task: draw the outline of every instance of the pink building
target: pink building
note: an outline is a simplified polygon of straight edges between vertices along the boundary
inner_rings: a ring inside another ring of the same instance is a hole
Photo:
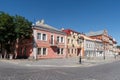
[[[33,36],[32,45],[29,45],[24,48],[26,49],[22,51],[24,52],[26,51],[27,56],[31,57],[35,59],[51,58],[64,58],[66,55],[66,34],[60,30],[57,29],[49,25],[43,23],[45,22],[42,20],[37,22],[35,23],[37,24],[33,25]],[[22,48],[25,46],[23,45],[22,45],[23,47]],[[24,43],[27,44],[27,43],[28,42]]]
[[[53,58],[62,58],[66,57],[66,35],[63,31],[62,33],[62,30],[59,30],[49,25],[43,23],[45,22],[42,20],[37,22],[35,23],[37,24],[33,25],[33,37],[31,39],[27,39],[23,41],[20,41],[19,45],[18,43],[18,53],[17,51],[18,55],[17,53],[18,58],[31,58],[38,59]]]

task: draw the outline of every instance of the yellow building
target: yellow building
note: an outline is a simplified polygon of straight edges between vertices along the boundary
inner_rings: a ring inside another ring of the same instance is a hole
[[[81,37],[81,33],[68,29],[64,30],[63,30],[67,35],[66,42],[67,40],[67,53],[66,57],[72,57],[83,56],[83,52],[84,54],[83,49],[83,42],[84,38]]]

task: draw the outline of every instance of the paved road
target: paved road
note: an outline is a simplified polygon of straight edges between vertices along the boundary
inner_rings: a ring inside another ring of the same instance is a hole
[[[90,67],[33,67],[32,65],[32,67],[16,65],[17,64],[5,63],[4,61],[0,61],[0,80],[120,80],[120,75],[119,77],[120,71],[120,62],[118,61],[111,63],[103,64]]]
[[[120,59],[120,58],[114,59],[113,57],[111,58],[106,58],[105,61],[102,57],[94,59],[82,59],[82,63],[80,66],[79,61],[79,57],[74,57],[76,58],[71,58],[57,59],[50,59],[36,60],[38,61],[34,60],[18,60],[20,59],[16,60],[5,60],[1,59],[0,61],[2,61],[6,63],[17,64],[15,65],[25,66],[34,67],[32,66],[37,67],[86,67],[96,65],[107,63],[114,62],[115,61],[119,61]]]

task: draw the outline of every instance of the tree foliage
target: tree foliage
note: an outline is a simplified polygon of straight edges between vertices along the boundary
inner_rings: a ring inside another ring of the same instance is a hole
[[[16,15],[15,17],[14,15],[14,20],[15,28],[16,38],[26,38],[30,37],[32,32],[31,27],[31,25],[32,23],[28,21],[28,20],[21,16]]]
[[[32,35],[32,31],[31,27],[32,23],[26,19],[24,19],[26,18],[18,15],[14,16],[12,16],[6,13],[2,12],[0,12],[0,46],[2,46],[1,49],[2,51],[3,49],[6,50],[7,53],[11,53],[12,52],[13,54],[14,50],[13,52],[14,49],[12,49],[16,47],[14,47],[16,43],[17,38],[19,41],[19,39],[23,39],[30,38]]]

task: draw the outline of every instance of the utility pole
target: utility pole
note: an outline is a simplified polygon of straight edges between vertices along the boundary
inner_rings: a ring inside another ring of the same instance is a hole
[[[80,53],[79,62],[81,65],[82,61],[81,50],[80,48]]]
[[[105,41],[104,44],[104,51],[103,58],[105,61]]]
[[[79,62],[81,65],[82,61],[82,52],[81,54],[82,46],[84,41],[84,37],[79,36],[81,37],[79,38],[80,42],[80,53]]]

